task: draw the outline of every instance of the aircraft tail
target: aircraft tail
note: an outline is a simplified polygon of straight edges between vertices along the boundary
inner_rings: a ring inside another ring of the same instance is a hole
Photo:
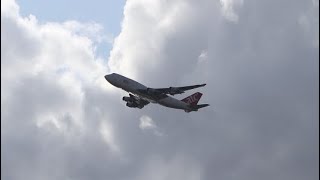
[[[199,104],[198,106],[198,103],[202,95],[202,93],[198,92],[196,93],[191,95],[181,100],[182,101],[189,104],[190,109],[184,111],[189,112],[194,111],[198,111],[198,109],[203,108],[209,106],[209,104]]]
[[[191,105],[192,106],[197,106],[197,104],[199,101],[202,95],[202,93],[198,92],[195,93],[181,100],[182,101]]]
[[[197,110],[201,108],[209,106],[209,104],[199,104],[201,105],[196,105],[196,108]]]

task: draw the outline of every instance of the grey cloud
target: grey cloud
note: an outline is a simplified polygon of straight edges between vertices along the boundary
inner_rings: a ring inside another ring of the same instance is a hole
[[[172,1],[161,4],[163,8],[155,8],[152,3],[146,4],[142,1],[127,1],[121,35],[116,38],[107,69],[126,74],[132,74],[135,79],[150,86],[186,85],[191,83],[206,82],[208,85],[198,90],[204,93],[202,101],[212,104],[196,113],[186,113],[151,104],[140,110],[127,108],[121,100],[120,90],[114,91],[91,82],[71,81],[76,89],[69,88],[59,76],[51,72],[40,75],[29,75],[19,80],[22,84],[7,86],[1,111],[2,135],[2,179],[67,179],[220,179],[315,179],[319,177],[318,135],[319,99],[318,69],[319,48],[315,47],[299,23],[299,16],[313,8],[312,1],[255,1],[245,0],[237,11],[239,19],[237,23],[230,22],[222,16],[220,2],[203,0],[196,3],[192,1]],[[142,115],[150,116],[158,128],[164,131],[165,136],[156,136],[142,131],[139,127],[139,120]],[[114,152],[99,131],[103,123],[110,124],[111,134],[120,152]],[[47,117],[46,112],[51,113],[65,128],[59,129],[51,120],[39,128],[36,123],[37,117]],[[168,17],[173,22],[178,22],[167,27],[156,28],[158,23]],[[198,62],[198,57],[203,51],[207,52],[206,60]],[[15,56],[24,56],[22,46],[17,46],[19,50]],[[175,8],[180,16],[170,16]],[[147,10],[153,8],[159,11],[149,14]],[[2,65],[8,60],[5,55],[1,60]],[[189,93],[176,97],[181,99]],[[68,63],[75,66],[76,60]],[[23,29],[12,32],[22,33]],[[78,62],[82,65],[87,61]],[[7,48],[2,46],[2,52]]]

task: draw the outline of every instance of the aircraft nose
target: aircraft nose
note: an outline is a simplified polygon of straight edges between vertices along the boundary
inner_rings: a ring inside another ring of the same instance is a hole
[[[103,77],[111,84],[113,85],[117,82],[116,81],[112,75],[113,74],[108,74]]]
[[[103,77],[111,84],[115,86],[117,86],[118,82],[116,77],[115,76],[113,72],[112,74],[108,74]]]
[[[110,82],[110,76],[108,75],[106,75],[104,76],[107,81]]]

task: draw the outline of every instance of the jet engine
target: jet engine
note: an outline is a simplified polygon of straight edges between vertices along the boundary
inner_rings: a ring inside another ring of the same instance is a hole
[[[128,101],[126,104],[126,106],[133,108],[139,107],[138,106],[136,103]]]
[[[122,100],[127,102],[126,105],[127,106],[133,108],[140,108],[140,109],[144,107],[144,105],[150,103],[148,102],[144,102],[144,100],[140,99],[137,97],[131,94],[128,94],[131,96],[124,96],[122,99]]]
[[[125,96],[121,99],[124,101],[129,102],[134,102],[134,99],[130,98],[132,97]]]

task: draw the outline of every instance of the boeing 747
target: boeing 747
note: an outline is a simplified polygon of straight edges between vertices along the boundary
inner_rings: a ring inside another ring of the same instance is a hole
[[[197,104],[203,93],[197,92],[181,100],[176,99],[168,95],[168,94],[172,95],[181,94],[188,90],[189,90],[205,86],[206,84],[195,85],[189,86],[180,87],[158,88],[149,88],[144,85],[133,80],[118,74],[112,73],[104,76],[107,81],[114,86],[122,89],[128,92],[130,96],[125,96],[121,99],[126,102],[126,106],[133,108],[137,108],[141,109],[142,108],[151,102],[156,103],[170,108],[181,109],[186,112],[197,111],[199,109],[210,105],[208,104]]]

